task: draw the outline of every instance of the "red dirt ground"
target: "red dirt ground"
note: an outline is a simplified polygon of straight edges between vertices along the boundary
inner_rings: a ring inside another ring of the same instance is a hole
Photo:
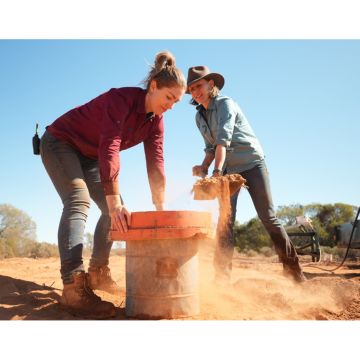
[[[201,311],[199,315],[188,319],[197,320],[354,320],[360,319],[360,265],[350,264],[332,273],[309,267],[303,267],[309,279],[306,283],[299,285],[282,276],[282,266],[265,258],[243,258],[239,256],[234,256],[231,286],[218,286],[213,285],[212,250],[211,246],[203,246],[199,253],[199,294]],[[59,258],[42,259],[12,258],[0,261],[0,320],[56,320],[65,319],[72,320],[79,319],[60,309],[58,302],[61,293],[62,285],[59,275]],[[125,256],[115,255],[110,257],[110,265],[114,279],[125,288]],[[99,296],[114,303],[117,308],[115,320],[126,320],[125,311],[125,292],[116,296],[98,291]],[[318,264],[327,269],[335,268],[336,264]]]

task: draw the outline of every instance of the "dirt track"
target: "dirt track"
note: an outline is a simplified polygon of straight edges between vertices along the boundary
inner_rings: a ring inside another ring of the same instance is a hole
[[[235,258],[231,286],[221,287],[213,285],[212,251],[207,248],[200,251],[200,280],[199,289],[201,314],[189,319],[196,320],[311,320],[360,320],[360,264],[352,264],[344,267],[333,274],[309,267],[303,269],[310,280],[304,284],[298,285],[283,277],[280,263],[270,263],[266,258],[250,259]],[[43,320],[78,319],[60,309],[58,303],[62,286],[59,276],[59,258],[41,259],[15,258],[0,261],[0,320]],[[125,257],[116,255],[110,258],[110,264],[114,278],[120,286],[125,286]],[[114,296],[101,292],[97,292],[101,297],[114,303],[117,308],[116,320],[125,320],[125,293]],[[320,265],[329,269],[334,268],[336,264]]]

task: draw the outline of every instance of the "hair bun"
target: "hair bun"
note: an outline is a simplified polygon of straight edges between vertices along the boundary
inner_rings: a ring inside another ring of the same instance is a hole
[[[155,57],[154,64],[150,66],[150,70],[146,77],[142,82],[145,86],[147,91],[149,91],[150,85],[153,80],[155,81],[158,89],[165,87],[180,87],[186,90],[186,81],[180,69],[177,69],[174,55],[170,51],[165,50],[156,54]]]
[[[168,51],[164,51],[157,54],[156,53],[155,62],[155,69],[158,71],[160,71],[167,66],[172,67],[176,66],[175,65],[175,58],[173,54]]]

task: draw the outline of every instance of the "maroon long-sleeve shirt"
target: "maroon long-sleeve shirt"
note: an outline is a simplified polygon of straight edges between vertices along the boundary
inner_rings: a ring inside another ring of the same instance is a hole
[[[54,121],[46,130],[59,140],[67,142],[81,153],[89,158],[98,159],[101,179],[106,195],[119,194],[118,178],[120,169],[120,159],[119,152],[143,142],[145,152],[148,176],[154,203],[164,202],[165,181],[163,149],[164,132],[163,117],[151,114],[146,114],[145,107],[145,100],[146,90],[130,86],[124,88],[113,88],[81,106],[74,108]]]

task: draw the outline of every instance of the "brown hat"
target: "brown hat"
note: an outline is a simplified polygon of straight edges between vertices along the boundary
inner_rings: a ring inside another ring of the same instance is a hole
[[[224,77],[221,74],[217,73],[211,73],[209,68],[206,66],[193,66],[195,67],[190,67],[188,71],[187,84],[187,88],[186,93],[189,94],[188,87],[193,83],[199,80],[204,79],[208,80],[212,79],[217,87],[219,88],[219,90],[223,88],[225,81]]]

